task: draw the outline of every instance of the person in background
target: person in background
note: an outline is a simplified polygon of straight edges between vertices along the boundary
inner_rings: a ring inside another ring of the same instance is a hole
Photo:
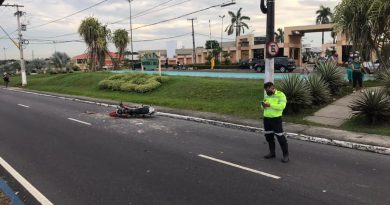
[[[10,81],[10,77],[8,73],[5,72],[3,75],[4,85],[5,83],[6,88],[7,88]]]
[[[363,67],[361,62],[359,56],[355,56],[354,59],[354,61],[352,65],[353,77],[353,92],[355,92],[362,89],[363,87]],[[357,87],[358,85],[358,89]]]
[[[352,85],[353,75],[352,67],[354,60],[354,56],[352,52],[350,52],[348,61],[347,62],[348,67],[347,68],[347,77],[350,85],[351,83]]]
[[[210,61],[211,65],[211,69],[213,70],[215,66],[215,59],[213,56]]]

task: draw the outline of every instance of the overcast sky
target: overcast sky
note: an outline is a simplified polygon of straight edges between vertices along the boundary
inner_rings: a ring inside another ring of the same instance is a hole
[[[21,19],[23,23],[28,25],[26,30],[23,34],[30,42],[25,51],[25,58],[29,60],[33,57],[46,58],[56,51],[66,52],[71,57],[85,52],[86,46],[82,43],[77,42],[53,44],[51,41],[80,40],[79,34],[69,35],[53,38],[60,35],[76,33],[81,21],[85,18],[91,16],[98,18],[100,22],[107,24],[112,31],[119,28],[129,29],[129,20],[125,19],[129,17],[129,5],[127,0],[109,0],[95,7],[59,21],[35,28],[34,27],[69,15],[98,3],[103,0],[5,0],[4,4],[12,4],[16,3],[24,6],[21,10],[27,13]],[[236,11],[242,7],[242,14],[248,16],[252,19],[248,22],[250,29],[244,34],[253,33],[257,36],[265,36],[266,24],[266,15],[262,14],[259,8],[259,0],[236,0],[236,5],[222,8],[217,7],[176,20],[148,27],[133,30],[133,41],[163,38],[184,35],[174,39],[149,42],[134,42],[134,50],[157,49],[166,49],[166,41],[177,40],[179,44],[186,48],[192,48],[191,23],[186,18],[195,18],[196,46],[204,46],[205,41],[209,39],[209,19],[211,23],[212,39],[220,41],[221,29],[221,19],[218,15],[227,15],[224,19],[224,28],[230,21],[227,11]],[[132,5],[133,17],[139,13],[143,15],[133,18],[133,28],[171,18],[179,16],[214,5],[229,1],[229,0],[133,0]],[[327,6],[333,9],[341,0],[276,0],[276,28],[288,26],[311,25],[315,23],[316,16],[315,11],[322,5]],[[17,28],[16,17],[14,16],[15,8],[9,7],[0,7],[0,24],[13,38],[17,38]],[[6,37],[0,29],[0,60],[4,59],[4,52],[8,59],[19,57],[18,50]],[[320,46],[321,34],[307,34],[304,43],[311,43],[315,46]],[[234,40],[234,35],[230,36],[224,33],[224,41]],[[140,13],[165,2],[168,2],[147,13]],[[326,34],[326,41],[331,41],[330,34]],[[124,19],[124,21],[116,24],[109,24]],[[114,47],[110,44],[110,50],[115,51]]]

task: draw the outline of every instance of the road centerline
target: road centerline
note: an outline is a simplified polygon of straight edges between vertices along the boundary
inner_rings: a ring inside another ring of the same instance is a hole
[[[67,118],[72,121],[73,121],[87,125],[91,126],[91,123],[86,122],[82,121],[72,118]]]
[[[22,107],[29,108],[30,106],[25,105],[21,104],[17,104],[17,105]]]
[[[198,156],[202,158],[217,162],[223,164],[233,167],[241,169],[247,171],[257,174],[265,176],[271,178],[276,179],[280,179],[281,177],[264,172],[253,169],[229,162],[215,158],[200,154]]]

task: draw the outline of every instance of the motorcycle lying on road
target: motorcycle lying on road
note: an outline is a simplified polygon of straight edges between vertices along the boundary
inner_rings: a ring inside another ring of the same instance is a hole
[[[139,107],[129,107],[120,103],[117,107],[115,111],[110,112],[109,115],[112,117],[120,117],[124,118],[131,117],[140,117],[151,116],[155,114],[155,109],[152,107],[143,105]]]

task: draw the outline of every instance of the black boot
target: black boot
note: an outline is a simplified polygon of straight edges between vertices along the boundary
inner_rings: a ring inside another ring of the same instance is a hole
[[[264,158],[267,159],[271,159],[276,157],[275,150],[275,142],[273,141],[269,142],[268,141],[269,149],[269,154],[265,155]]]
[[[284,155],[282,159],[281,158],[281,162],[286,163],[290,162],[289,161],[289,156],[288,155]]]
[[[283,158],[280,160],[284,163],[288,163],[289,162],[289,158],[288,145],[286,137],[283,135],[279,135],[281,136],[277,136],[278,140],[282,150],[283,154]]]
[[[280,160],[284,163],[288,163],[289,162],[289,158],[288,145],[287,141],[285,141],[285,142],[281,144],[281,148],[283,153],[283,158]]]

